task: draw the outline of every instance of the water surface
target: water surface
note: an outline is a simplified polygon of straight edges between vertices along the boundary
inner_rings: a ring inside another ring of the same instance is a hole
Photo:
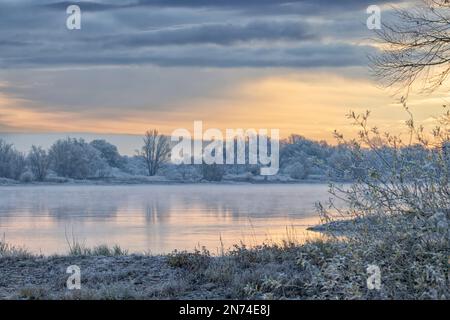
[[[0,233],[5,236],[7,242],[15,245],[24,246],[31,251],[44,254],[63,253],[68,252],[68,243],[74,239],[88,246],[103,244],[113,245],[118,244],[132,252],[168,253],[175,249],[191,250],[196,247],[205,246],[216,254],[224,245],[225,249],[240,241],[252,245],[267,241],[277,241],[287,236],[286,227],[291,235],[293,229],[298,240],[311,236],[306,228],[319,222],[314,207],[315,201],[324,201],[328,200],[327,186],[318,184],[284,185],[198,185],[87,186],[24,186],[0,187]]]

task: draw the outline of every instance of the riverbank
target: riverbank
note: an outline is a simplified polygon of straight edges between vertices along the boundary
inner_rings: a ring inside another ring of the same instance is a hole
[[[266,179],[262,176],[248,178],[238,177],[227,177],[220,181],[194,180],[172,180],[157,176],[155,177],[138,176],[131,178],[107,178],[80,180],[65,178],[59,178],[49,179],[41,182],[37,181],[23,182],[15,180],[3,178],[0,178],[0,186],[47,186],[70,185],[93,186],[136,185],[173,185],[196,184],[208,184],[229,185],[238,184],[236,185],[255,184],[325,184],[329,180],[321,179],[307,179],[297,180],[280,176],[269,177]],[[342,183],[346,183],[344,180]]]
[[[153,256],[106,252],[83,253],[75,255],[46,257],[29,255],[21,251],[0,257],[0,299],[276,299],[280,298],[311,299],[331,297],[331,283],[327,285],[329,289],[323,290],[318,283],[330,281],[319,276],[326,257],[339,247],[339,243],[323,242],[315,242],[301,246],[286,244],[282,246],[263,246],[259,248],[251,249],[241,246],[223,256],[213,257],[206,251],[184,252],[161,256]],[[80,266],[81,273],[81,290],[68,290],[65,285],[69,275],[65,270],[72,265]],[[348,295],[343,295],[342,298],[355,298]]]
[[[326,237],[301,244],[291,241],[276,245],[263,245],[250,249],[243,245],[237,245],[230,251],[214,257],[208,251],[178,252],[161,256],[129,254],[117,247],[112,249],[102,246],[91,250],[73,246],[68,256],[34,256],[23,250],[3,245],[0,249],[0,299],[449,299],[448,274],[448,243],[445,237],[428,239],[424,247],[415,234],[390,234],[389,236],[366,244]],[[81,272],[81,290],[68,290],[65,285],[69,275],[66,271],[70,265],[79,265]],[[377,265],[381,271],[381,286],[378,291],[370,289],[367,285],[368,265]]]

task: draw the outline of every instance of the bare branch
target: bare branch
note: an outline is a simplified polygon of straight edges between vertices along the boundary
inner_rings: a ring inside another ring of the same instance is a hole
[[[375,77],[388,87],[395,87],[409,91],[411,86],[420,79],[424,81],[422,92],[432,92],[442,85],[450,73],[450,4],[444,0],[423,0],[423,5],[413,9],[395,9],[396,23],[383,23],[381,30],[377,31],[377,39],[384,49],[379,56],[371,56],[371,68]]]

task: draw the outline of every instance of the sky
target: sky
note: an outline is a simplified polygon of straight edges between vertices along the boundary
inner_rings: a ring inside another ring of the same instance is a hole
[[[0,136],[17,137],[19,133],[27,133],[27,139],[83,134],[114,135],[140,135],[153,127],[168,135],[177,128],[192,130],[194,120],[202,120],[205,128],[256,128],[279,129],[282,137],[297,133],[312,139],[332,142],[334,129],[351,136],[355,131],[345,116],[350,109],[361,113],[369,108],[372,112],[372,123],[382,129],[396,131],[403,127],[406,116],[393,92],[380,86],[371,76],[368,67],[368,55],[377,54],[377,46],[365,23],[368,17],[366,10],[369,5],[380,5],[382,19],[390,19],[393,6],[411,6],[413,1],[353,0],[328,1],[322,0],[176,0],[75,1],[63,2],[43,0],[0,0]],[[411,97],[410,105],[419,122],[431,123],[448,97],[447,92],[437,92],[432,96],[416,95]],[[66,8],[75,3],[81,8],[81,30],[68,30]]]

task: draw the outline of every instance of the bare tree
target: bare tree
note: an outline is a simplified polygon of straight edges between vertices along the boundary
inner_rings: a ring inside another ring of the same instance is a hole
[[[37,147],[33,145],[30,152],[28,156],[28,161],[30,165],[30,168],[36,180],[42,181],[46,178],[50,163],[50,159],[46,151],[40,147]]]
[[[168,137],[159,134],[157,130],[150,130],[146,132],[144,139],[144,146],[143,146],[140,154],[143,158],[147,166],[149,176],[154,176],[157,172],[161,165],[166,162],[169,156],[170,152],[170,145]]]
[[[423,92],[432,92],[446,80],[450,72],[450,4],[448,0],[422,0],[422,4],[414,7],[398,8],[394,9],[395,20],[387,23],[383,22],[381,30],[376,31],[382,51],[380,55],[371,57],[372,63],[371,67],[376,77],[388,86],[395,87],[402,89],[406,88],[408,93],[413,83],[419,80],[423,80]]]

